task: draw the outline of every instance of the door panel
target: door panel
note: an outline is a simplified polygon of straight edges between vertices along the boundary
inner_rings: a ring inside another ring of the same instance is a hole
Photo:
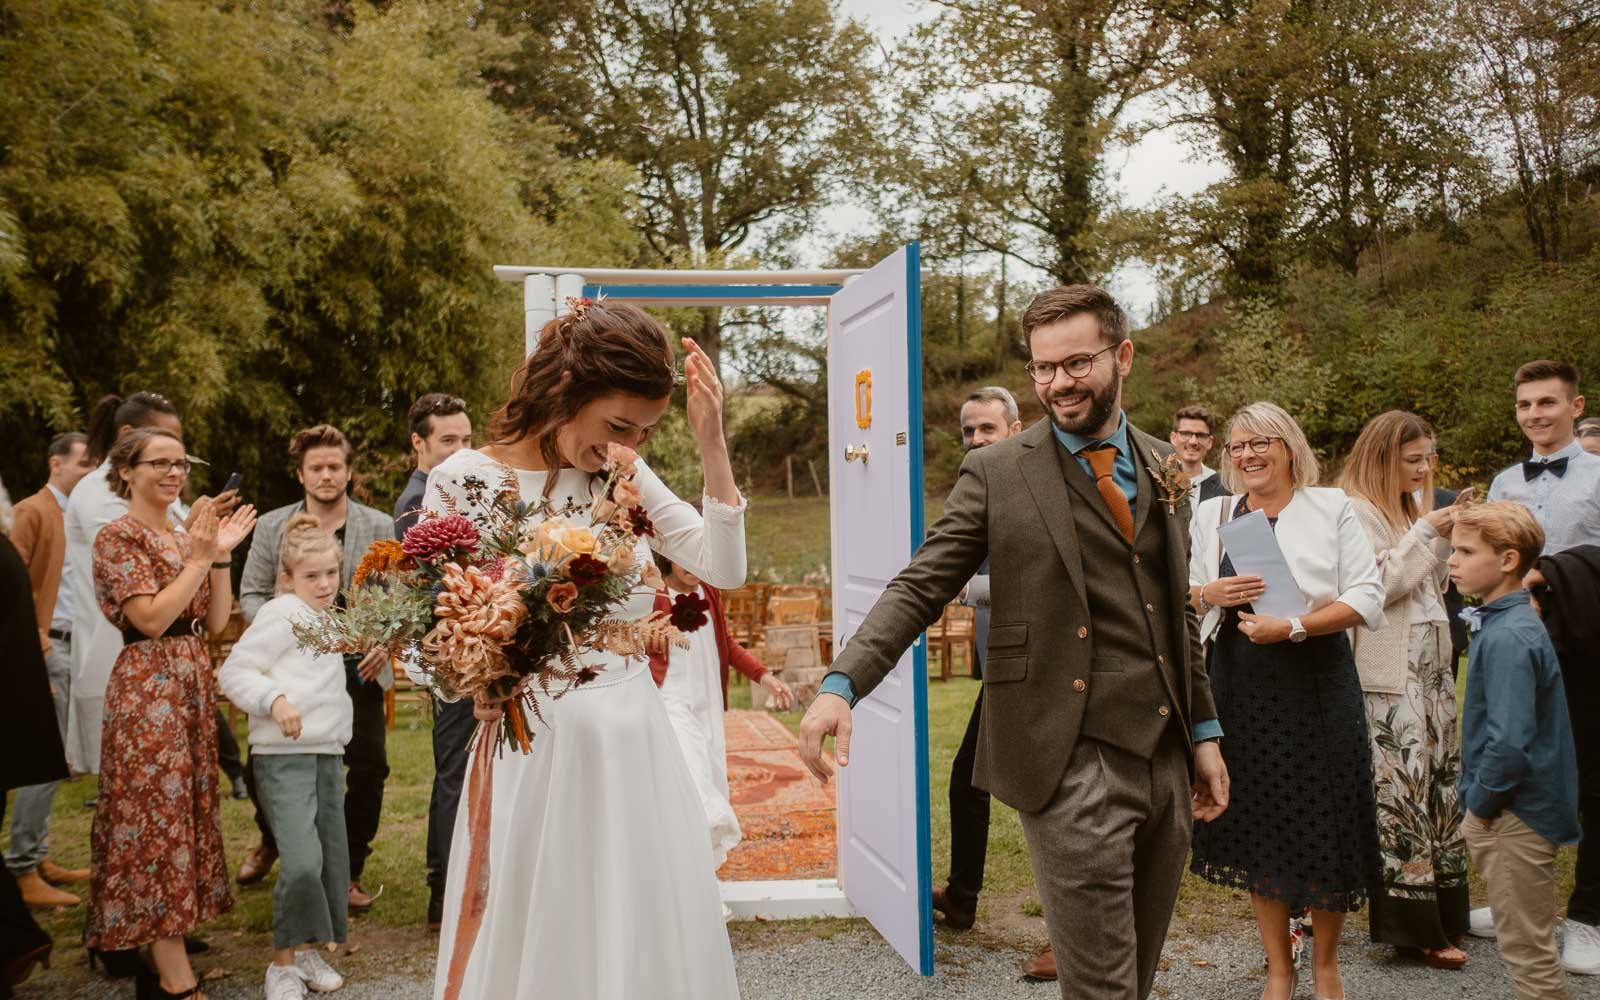
[[[829,376],[830,477],[835,641],[842,649],[895,573],[905,566],[923,534],[920,373],[920,250],[914,242],[847,284],[829,302]],[[850,764],[839,771],[840,882],[849,900],[914,968],[931,976],[933,967],[928,788],[925,643],[920,639],[872,694],[855,705]],[[866,449],[866,461],[846,461],[846,447]],[[864,392],[861,373],[871,374]]]

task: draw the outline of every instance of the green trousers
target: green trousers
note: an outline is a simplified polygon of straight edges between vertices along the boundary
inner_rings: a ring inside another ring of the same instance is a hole
[[[274,948],[281,950],[315,942],[346,942],[350,869],[344,812],[344,772],[342,756],[327,754],[252,754],[251,763],[261,805],[279,849],[279,870],[273,896]]]

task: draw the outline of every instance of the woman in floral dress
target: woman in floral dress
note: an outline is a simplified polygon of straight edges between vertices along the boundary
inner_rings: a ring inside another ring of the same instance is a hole
[[[1453,508],[1431,510],[1433,433],[1427,423],[1413,414],[1393,410],[1373,419],[1358,437],[1341,478],[1376,552],[1386,592],[1385,626],[1355,629],[1354,650],[1366,704],[1378,803],[1384,885],[1373,897],[1370,931],[1373,942],[1390,944],[1436,968],[1458,969],[1468,958],[1457,945],[1468,926],[1467,853],[1457,801],[1459,758],[1449,624],[1441,589],[1447,575]]]
[[[255,511],[246,504],[220,520],[209,497],[196,502],[187,532],[172,525],[166,510],[182,489],[189,469],[182,440],[170,431],[146,427],[129,432],[111,451],[109,476],[114,490],[130,502],[130,512],[100,530],[93,547],[93,573],[99,608],[124,634],[125,645],[116,662],[106,692],[98,802],[92,832],[91,892],[85,936],[88,947],[102,952],[150,945],[151,967],[140,972],[139,997],[200,997],[196,976],[185,954],[183,935],[233,906],[220,826],[216,757],[215,696],[210,662],[202,635],[225,628],[232,607],[229,556],[254,526]]]

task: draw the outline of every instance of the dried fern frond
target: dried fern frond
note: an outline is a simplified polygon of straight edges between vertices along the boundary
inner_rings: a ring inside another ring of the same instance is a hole
[[[587,647],[630,658],[665,653],[670,648],[688,649],[689,643],[687,636],[671,624],[669,616],[662,612],[656,612],[647,619],[621,621],[609,620],[598,623],[583,638]]]

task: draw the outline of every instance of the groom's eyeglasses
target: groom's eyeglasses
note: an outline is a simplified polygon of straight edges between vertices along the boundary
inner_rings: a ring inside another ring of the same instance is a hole
[[[1099,351],[1089,354],[1081,354],[1058,361],[1032,360],[1023,368],[1037,384],[1048,384],[1054,380],[1058,369],[1064,369],[1071,378],[1082,378],[1090,374],[1098,357],[1106,352],[1114,350],[1118,345],[1111,345]]]

